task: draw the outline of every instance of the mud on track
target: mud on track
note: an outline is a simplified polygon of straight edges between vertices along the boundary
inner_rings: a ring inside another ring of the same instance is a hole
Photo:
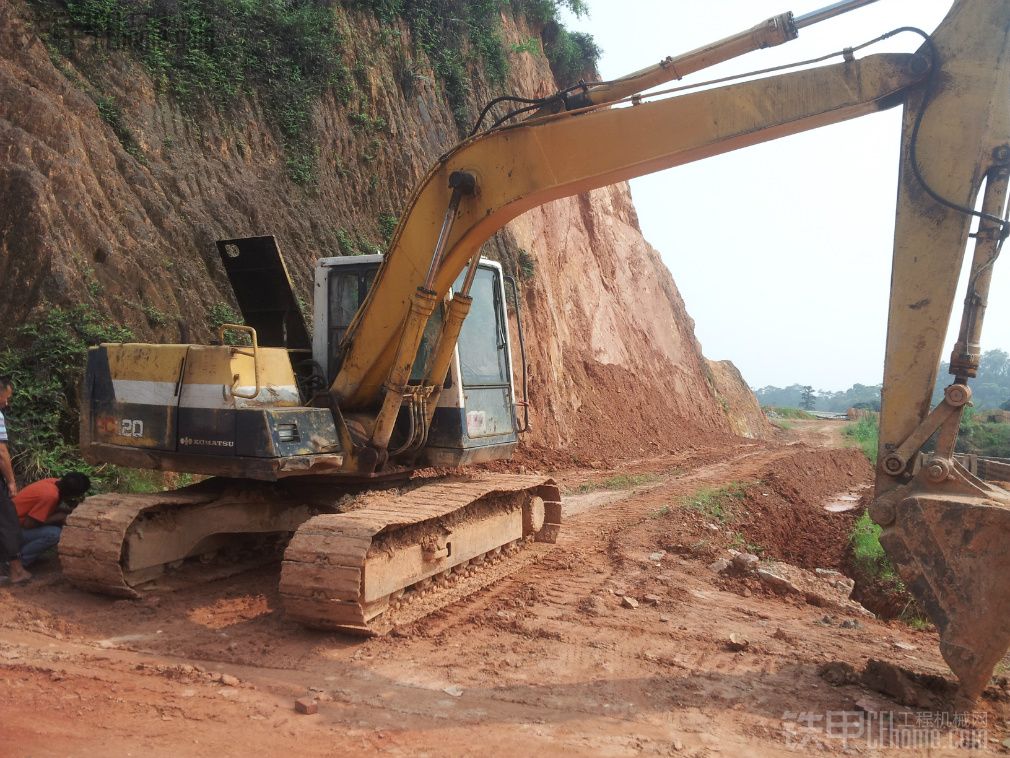
[[[932,633],[812,606],[797,597],[781,597],[713,574],[708,565],[740,537],[754,542],[760,528],[783,538],[764,547],[777,557],[810,536],[834,545],[852,514],[822,514],[820,499],[867,484],[868,471],[855,453],[789,441],[779,444],[745,441],[624,463],[616,470],[571,470],[556,474],[571,489],[618,474],[640,474],[640,486],[618,491],[590,490],[567,497],[569,515],[559,545],[516,575],[389,637],[363,640],[306,631],[285,620],[278,608],[276,566],[149,601],[115,601],[79,593],[64,582],[55,566],[27,587],[0,591],[0,754],[22,756],[90,755],[197,756],[370,753],[451,755],[538,754],[749,756],[839,754],[847,745],[821,728],[806,732],[796,715],[856,712],[857,705],[916,716],[914,712],[856,685],[830,686],[817,672],[826,661],[843,661],[859,669],[872,657],[925,673],[947,675]],[[748,520],[723,526],[681,504],[699,490],[744,482]],[[995,751],[1005,737],[1006,702],[984,701],[986,732],[970,738]],[[932,755],[967,755],[958,733],[946,730]],[[318,715],[297,715],[293,700],[312,692],[320,698]],[[742,653],[727,649],[730,634],[749,641]],[[864,738],[847,743],[850,752],[871,752]],[[639,608],[624,607],[624,596],[639,600]],[[907,749],[874,752],[907,756]]]

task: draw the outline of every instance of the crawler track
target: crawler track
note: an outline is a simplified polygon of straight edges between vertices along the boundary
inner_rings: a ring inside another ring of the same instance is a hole
[[[409,623],[521,567],[520,548],[533,558],[539,552],[533,542],[555,542],[560,526],[560,496],[554,481],[536,476],[490,475],[463,481],[432,483],[393,497],[364,496],[362,506],[347,513],[318,515],[298,529],[286,552],[279,586],[287,614],[308,626],[364,634],[383,634],[398,623]]]
[[[308,488],[295,489],[286,485],[210,480],[181,490],[150,494],[107,494],[86,499],[68,518],[58,547],[63,572],[77,587],[104,594],[136,598],[142,587],[162,578],[188,558],[200,557],[205,559],[220,552],[232,554],[245,536],[287,535],[337,498],[320,501]],[[205,580],[241,570],[243,561],[223,560],[216,568],[204,563],[196,573]]]

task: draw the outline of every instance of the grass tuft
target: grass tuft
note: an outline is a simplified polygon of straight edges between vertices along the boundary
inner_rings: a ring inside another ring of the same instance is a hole
[[[734,482],[719,488],[704,488],[683,499],[681,503],[684,507],[694,510],[706,517],[723,524],[730,523],[735,520],[740,505],[746,493],[746,484],[741,482]]]

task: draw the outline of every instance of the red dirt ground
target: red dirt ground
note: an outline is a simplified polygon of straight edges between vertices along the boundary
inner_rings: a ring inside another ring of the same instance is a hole
[[[792,432],[802,443],[740,441],[626,461],[617,468],[557,472],[567,489],[565,526],[559,544],[543,554],[528,550],[517,574],[388,637],[365,640],[304,630],[285,619],[276,595],[277,566],[140,601],[116,601],[79,592],[67,584],[53,564],[26,588],[0,588],[0,754],[15,756],[178,756],[391,754],[396,755],[532,754],[742,756],[854,754],[905,755],[909,750],[880,744],[881,731],[840,729],[841,717],[878,727],[880,715],[913,725],[910,738],[931,746],[930,755],[968,755],[970,746],[997,753],[1008,736],[1006,691],[991,687],[974,717],[985,722],[973,730],[931,726],[921,707],[907,708],[842,676],[835,687],[817,672],[827,663],[840,662],[860,671],[871,657],[921,673],[950,677],[932,632],[809,605],[799,596],[777,596],[716,575],[708,565],[744,537],[773,555],[816,567],[834,563],[852,514],[823,514],[823,499],[868,484],[868,469],[855,452],[829,449],[834,432],[815,421]],[[746,483],[742,519],[718,524],[685,505],[696,492]],[[618,490],[594,489],[586,482],[606,482],[616,475],[638,475],[637,486]],[[293,701],[309,694],[319,699],[316,715],[296,714]],[[638,608],[625,607],[625,596],[639,600]]]

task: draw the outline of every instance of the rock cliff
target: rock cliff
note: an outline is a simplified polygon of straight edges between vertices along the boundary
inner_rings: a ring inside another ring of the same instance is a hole
[[[78,34],[70,55],[47,43],[38,5],[0,0],[0,235],[0,271],[6,294],[0,301],[0,337],[10,338],[14,327],[50,307],[87,304],[141,338],[154,341],[203,340],[209,337],[212,309],[234,303],[213,243],[219,238],[271,233],[278,237],[300,296],[309,301],[313,259],[382,244],[383,226],[396,213],[427,166],[459,139],[458,124],[441,82],[405,24],[384,25],[372,14],[334,4],[346,44],[342,54],[353,67],[357,96],[351,104],[331,87],[314,103],[310,117],[318,150],[312,182],[293,182],[282,136],[270,126],[255,95],[223,108],[194,109],[160,89],[146,66],[124,50],[102,49],[94,38]],[[515,270],[521,257],[526,267],[521,297],[528,337],[533,430],[526,438],[531,449],[554,449],[583,459],[682,447],[699,434],[761,434],[760,424],[750,424],[753,397],[736,371],[709,372],[677,288],[655,250],[642,238],[628,186],[621,184],[546,205],[519,218],[487,244],[486,252]],[[546,59],[529,44],[541,30],[507,13],[501,29],[511,53],[505,90],[528,96],[546,95],[557,87]],[[476,104],[497,94],[475,70],[469,98]]]

